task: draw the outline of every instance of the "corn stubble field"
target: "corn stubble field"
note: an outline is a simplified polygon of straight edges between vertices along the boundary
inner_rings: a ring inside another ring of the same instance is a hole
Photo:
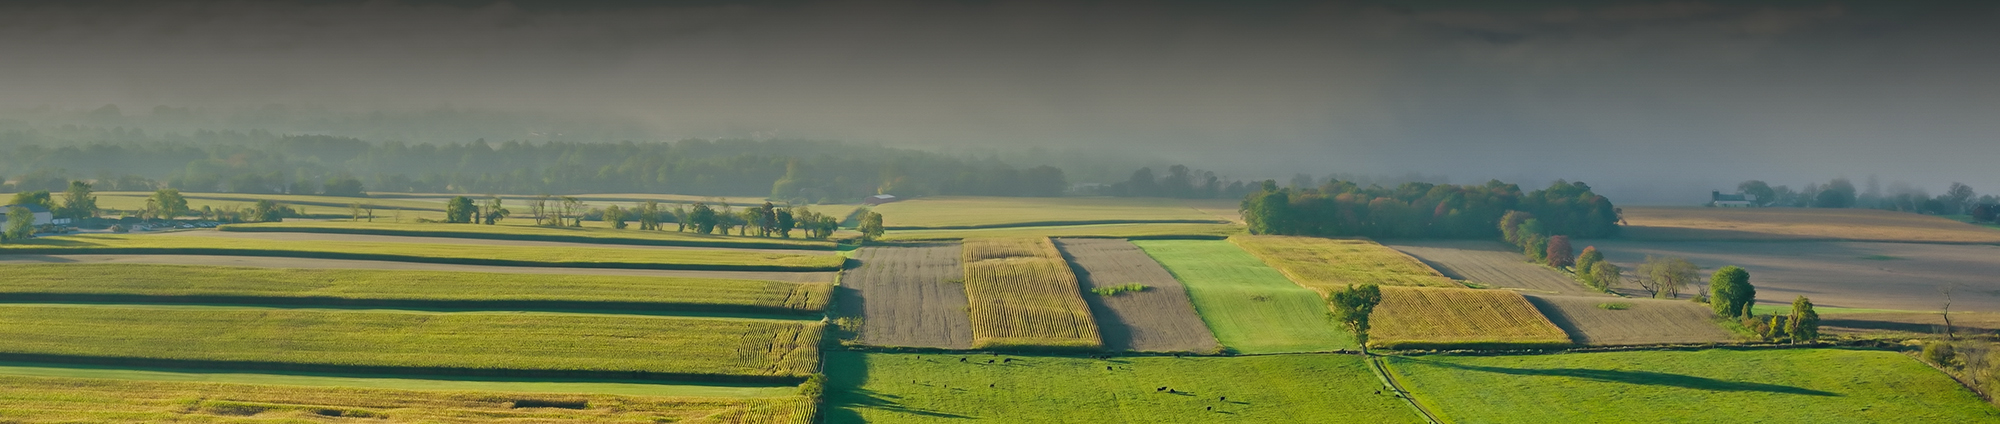
[[[1520,294],[1513,291],[1385,286],[1381,288],[1383,301],[1377,306],[1370,346],[1391,349],[1514,348],[1559,347],[1570,344],[1569,336],[1542,314]]]
[[[1294,281],[1323,295],[1352,285],[1373,284],[1389,286],[1436,287],[1463,287],[1418,260],[1370,240],[1280,236],[1260,236],[1231,236],[1231,242],[1262,259]]]
[[[963,246],[964,282],[971,320],[975,347],[993,349],[1039,348],[1096,350],[1104,346],[1088,306],[1082,298],[1080,285],[1067,262],[1049,239],[1043,237],[975,239],[965,241]]]

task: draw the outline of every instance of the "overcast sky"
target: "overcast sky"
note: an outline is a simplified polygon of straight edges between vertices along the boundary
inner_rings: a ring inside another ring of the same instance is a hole
[[[1461,184],[1495,177],[1539,186],[1554,178],[1589,181],[1607,193],[1644,203],[1675,202],[1752,177],[1795,186],[1839,176],[1909,182],[1936,191],[1952,180],[2000,194],[2000,9],[1972,2],[1548,2],[1479,7],[1483,2],[1035,2],[983,1],[678,3],[629,6],[567,2],[240,2],[0,2],[0,106],[93,107],[111,102],[137,112],[158,104],[207,106],[309,104],[359,109],[455,106],[627,117],[650,124],[664,138],[734,136],[818,138],[917,146],[1080,146],[1116,148],[1250,178],[1285,177],[1295,172],[1446,175]]]

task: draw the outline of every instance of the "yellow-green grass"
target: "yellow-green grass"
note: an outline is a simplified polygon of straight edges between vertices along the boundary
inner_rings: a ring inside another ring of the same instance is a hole
[[[1279,355],[1236,357],[1130,357],[1101,360],[1071,357],[972,356],[977,361],[959,362],[961,355],[933,354],[829,352],[828,357],[828,393],[824,412],[826,424],[876,423],[881,424],[978,422],[996,423],[1420,423],[1424,421],[1402,400],[1375,392],[1382,386],[1361,357],[1353,355]],[[1013,359],[1008,363],[985,364],[986,359]]]
[[[125,234],[82,234],[38,239],[0,245],[0,253],[67,254],[180,254],[296,257],[485,265],[702,270],[783,271],[830,271],[839,269],[844,259],[834,255],[805,255],[723,250],[678,250],[599,248],[550,248],[461,244],[434,244],[332,241],[300,242],[235,238]]]
[[[1231,224],[1181,223],[1144,223],[1140,224],[1110,224],[1016,227],[947,230],[898,230],[885,232],[884,240],[951,240],[988,237],[1074,237],[1142,239],[1220,239],[1243,233],[1245,227]]]
[[[501,307],[512,308],[538,305],[542,308],[613,309],[806,314],[823,311],[831,294],[831,284],[698,278],[332,269],[287,269],[133,264],[24,264],[0,266],[0,300],[212,303],[457,308]]]
[[[1863,350],[1790,349],[1776,350],[1633,351],[1521,356],[1434,356],[1389,358],[1392,368],[1422,402],[1448,422],[1475,423],[1692,423],[1757,422],[1780,423],[1955,423],[2000,422],[2000,411],[1940,372],[1896,352]]]
[[[239,232],[288,232],[460,238],[612,244],[777,249],[833,250],[835,245],[831,242],[796,239],[699,234],[690,232],[636,230],[636,225],[624,230],[594,227],[556,227],[513,225],[485,225],[463,224],[326,221],[295,221],[290,222],[223,225],[219,230]]]
[[[1133,242],[1172,273],[1186,288],[1197,312],[1227,350],[1246,354],[1330,351],[1357,347],[1351,336],[1338,328],[1327,318],[1328,308],[1321,296],[1290,281],[1283,275],[1228,241],[1220,240],[1152,240]]]
[[[1294,282],[1325,295],[1333,291],[1360,284],[1375,284],[1388,286],[1439,287],[1463,287],[1419,260],[1370,240],[1260,235],[1231,236],[1230,241],[1282,272]]]
[[[1565,332],[1542,314],[1522,295],[1514,291],[1386,286],[1381,288],[1382,301],[1376,308],[1371,321],[1370,346],[1388,349],[1548,348],[1568,346],[1572,341]]]
[[[432,219],[442,218],[445,205],[441,200],[437,202],[412,200],[300,195],[182,192],[191,209],[197,211],[206,206],[217,210],[230,208],[247,209],[259,200],[270,200],[291,206],[313,216],[350,216],[349,205],[359,203],[367,207],[373,207],[378,218],[392,217],[399,209],[407,220],[414,220],[420,217]],[[98,205],[101,209],[125,211],[137,211],[145,209],[147,200],[153,193],[149,192],[98,192]]]
[[[629,396],[604,394],[516,393],[454,389],[450,391],[406,390],[365,387],[329,387],[177,381],[141,381],[88,378],[62,378],[0,375],[0,420],[11,423],[142,422],[314,422],[447,423],[528,422],[543,423],[618,423],[801,424],[810,423],[816,407],[810,399],[800,396],[749,398]]]
[[[1082,298],[1079,284],[1067,262],[1047,238],[996,238],[965,240],[962,251],[964,274],[963,282],[968,300],[974,347],[984,349],[1102,349],[1102,340],[1088,306]]]
[[[684,379],[775,382],[794,381],[814,372],[822,324],[816,322],[539,313],[452,313],[196,307],[0,304],[0,356],[19,360],[79,362],[117,360],[188,366],[365,372],[511,375],[517,373],[592,378]]]
[[[875,206],[873,210],[884,215],[885,224],[890,230],[913,229],[955,229],[1127,223],[1228,223],[1223,218],[1195,209],[1182,200],[1154,198],[1074,197],[1040,198],[992,197],[926,197]]]
[[[547,381],[528,378],[498,378],[430,379],[358,374],[283,374],[255,373],[227,370],[212,370],[20,363],[0,362],[0,379],[27,377],[58,379],[93,379],[162,382],[218,383],[318,387],[336,387],[436,391],[471,391],[505,393],[606,394],[610,395],[728,398],[784,397],[799,394],[800,387],[789,385],[725,384],[661,384],[620,381]]]

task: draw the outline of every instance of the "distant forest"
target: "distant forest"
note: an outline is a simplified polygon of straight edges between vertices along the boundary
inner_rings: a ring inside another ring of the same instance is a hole
[[[1279,187],[1275,181],[1266,181],[1242,202],[1242,212],[1251,232],[1258,234],[1329,236],[1362,236],[1384,238],[1500,238],[1500,220],[1510,211],[1521,211],[1540,222],[1538,233],[1582,238],[1602,238],[1618,234],[1619,211],[1606,197],[1596,194],[1585,183],[1558,181],[1546,189],[1525,193],[1516,185],[1493,180],[1483,185],[1459,185],[1410,182],[1391,188],[1376,186],[1362,187],[1350,181],[1332,180],[1316,188]]]

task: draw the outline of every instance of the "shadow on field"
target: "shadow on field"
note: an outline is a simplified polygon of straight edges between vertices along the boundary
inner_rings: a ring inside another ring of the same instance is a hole
[[[860,387],[868,381],[868,364],[864,355],[853,352],[830,352],[823,357],[823,368],[827,376],[827,390],[823,415],[825,424],[866,423],[857,411],[861,409],[874,409],[937,418],[969,419],[974,417],[906,407],[900,404],[901,396],[869,390]]]
[[[1702,377],[1645,371],[1627,371],[1567,368],[1551,368],[1547,369],[1495,367],[1457,364],[1413,358],[1406,359],[1426,365],[1470,371],[1490,372],[1512,375],[1569,377],[1617,383],[1676,387],[1700,390],[1728,392],[1759,392],[1819,396],[1840,396],[1840,394],[1790,386],[1721,380]]]

